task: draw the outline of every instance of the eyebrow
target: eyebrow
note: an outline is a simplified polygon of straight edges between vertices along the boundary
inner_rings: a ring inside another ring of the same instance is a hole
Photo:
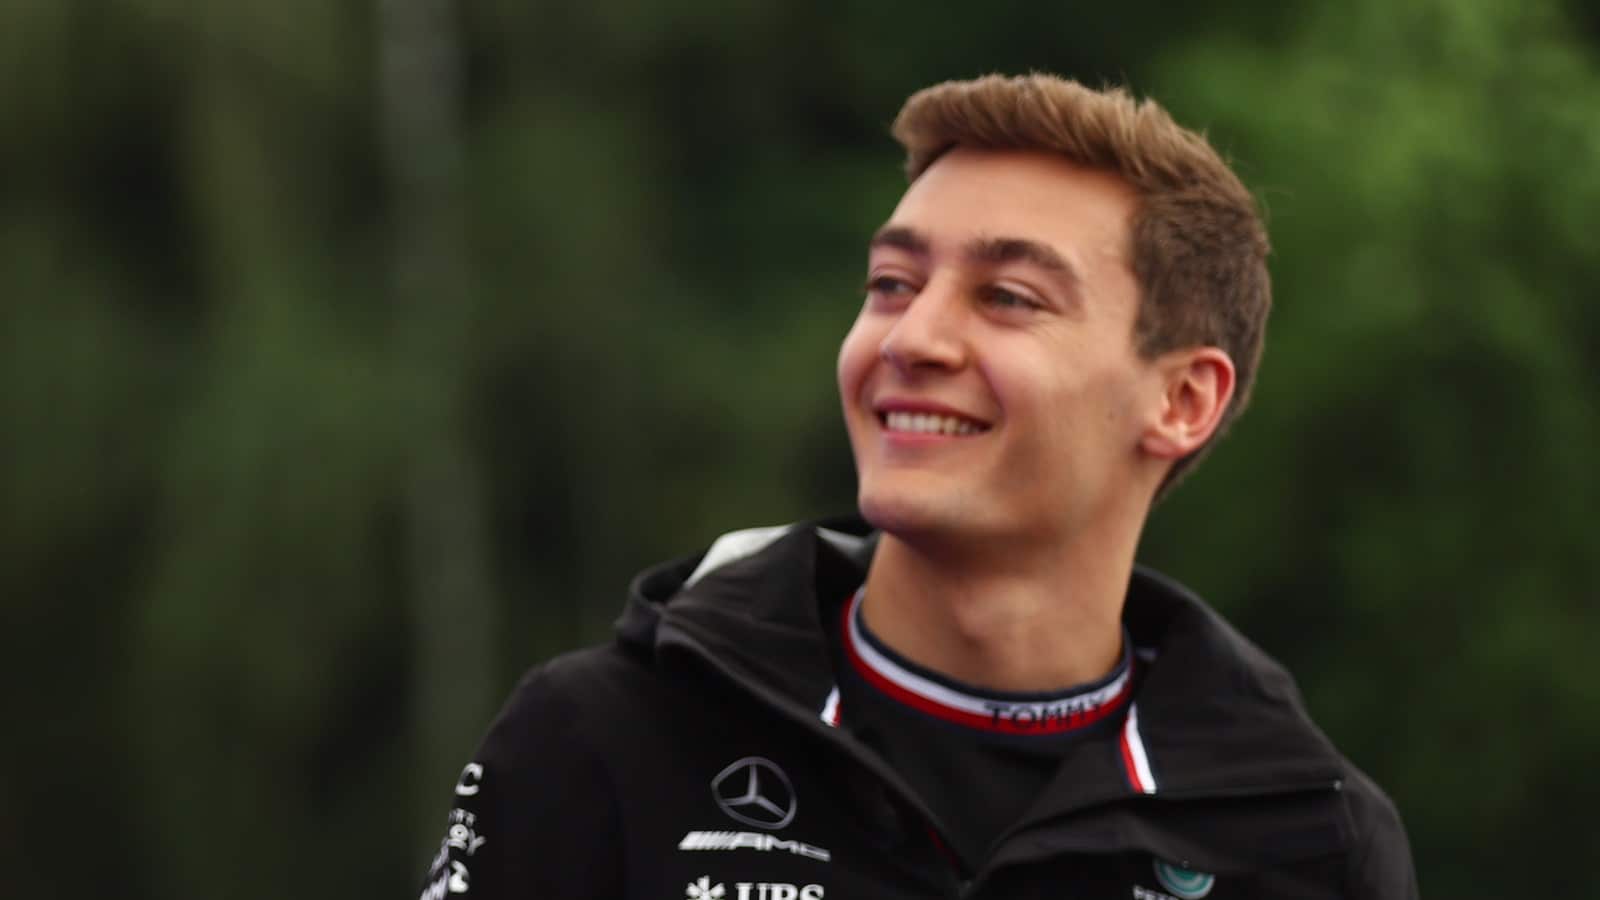
[[[1011,262],[1026,262],[1045,270],[1062,274],[1074,283],[1081,280],[1077,269],[1055,250],[1044,243],[1023,238],[1001,237],[979,237],[968,242],[962,250],[968,259],[987,264],[996,265]],[[878,231],[869,242],[869,248],[892,247],[923,257],[931,255],[931,246],[928,239],[913,229],[902,226],[886,226]]]
[[[900,226],[885,226],[877,231],[869,242],[869,248],[889,247],[903,250],[917,256],[930,256],[930,245],[927,239],[911,228]]]
[[[1017,238],[994,237],[974,239],[966,246],[965,253],[971,259],[992,264],[1001,264],[1011,262],[1026,262],[1043,269],[1064,274],[1073,280],[1077,281],[1077,272],[1057,251],[1045,244],[1032,240]]]

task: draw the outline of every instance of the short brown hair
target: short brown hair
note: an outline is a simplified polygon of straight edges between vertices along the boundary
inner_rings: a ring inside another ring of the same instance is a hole
[[[1019,77],[987,76],[969,81],[950,81],[917,92],[906,101],[891,131],[907,152],[906,172],[913,181],[946,152],[957,146],[997,150],[1036,150],[1057,153],[1078,164],[1118,172],[1136,191],[1140,202],[1130,227],[1130,260],[1142,294],[1134,335],[1137,351],[1147,359],[1182,346],[1218,346],[1230,355],[1236,370],[1235,392],[1212,439],[1196,451],[1174,463],[1156,496],[1163,496],[1206,451],[1245,408],[1259,362],[1271,294],[1267,267],[1268,239],[1254,197],[1202,135],[1178,125],[1152,100],[1138,100],[1119,87],[1096,90],[1056,76],[1037,73]]]

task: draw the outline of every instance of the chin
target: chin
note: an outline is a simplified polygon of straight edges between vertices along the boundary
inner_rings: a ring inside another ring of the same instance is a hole
[[[900,492],[862,490],[858,496],[858,508],[863,518],[878,530],[903,538],[921,535],[953,534],[963,530],[963,526],[972,524],[966,517],[961,516],[946,503],[940,503],[926,496],[912,497]]]

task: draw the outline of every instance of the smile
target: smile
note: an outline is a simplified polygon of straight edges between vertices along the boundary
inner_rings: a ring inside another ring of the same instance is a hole
[[[928,413],[900,411],[893,411],[879,414],[880,419],[887,431],[903,433],[947,435],[952,436],[977,434],[987,430],[988,426],[956,416]]]

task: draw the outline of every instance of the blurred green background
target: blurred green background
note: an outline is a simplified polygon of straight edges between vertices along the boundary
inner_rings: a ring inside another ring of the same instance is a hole
[[[1141,555],[1191,583],[1294,669],[1323,727],[1393,794],[1409,823],[1425,895],[1458,898],[1593,896],[1600,798],[1600,596],[1596,579],[1600,338],[1600,12],[1592,2],[1468,0],[1077,4],[857,2],[577,2],[10,0],[0,14],[0,626],[5,668],[0,765],[0,895],[19,897],[225,898],[413,896],[440,833],[454,776],[520,670],[552,653],[604,637],[632,571],[731,529],[848,510],[854,481],[833,388],[833,354],[859,303],[865,240],[904,189],[887,125],[907,93],[945,78],[1043,68],[1095,83],[1124,80],[1211,135],[1270,208],[1277,304],[1255,407],[1220,450],[1154,517]]]

